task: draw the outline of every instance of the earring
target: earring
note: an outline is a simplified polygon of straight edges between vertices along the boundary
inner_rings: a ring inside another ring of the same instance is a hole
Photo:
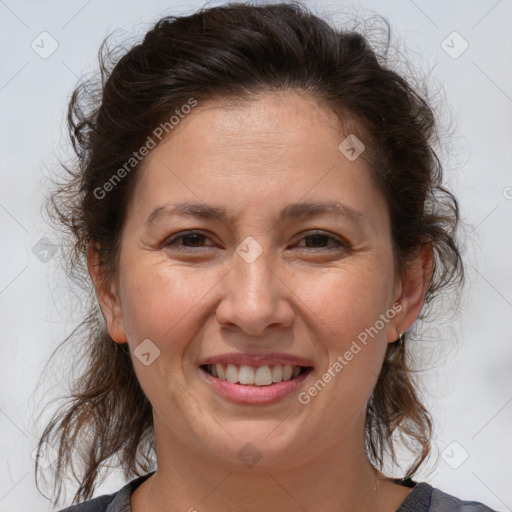
[[[403,345],[403,341],[405,332],[404,334],[401,333],[399,329],[397,329],[398,337],[398,339],[394,342],[396,343],[397,341],[402,348]]]

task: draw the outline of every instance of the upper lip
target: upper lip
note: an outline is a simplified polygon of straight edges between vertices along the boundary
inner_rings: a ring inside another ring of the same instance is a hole
[[[273,365],[278,364],[294,366],[313,366],[310,360],[289,354],[281,353],[255,354],[238,352],[234,353],[228,353],[211,356],[203,360],[199,365],[215,364],[219,363],[224,364],[229,364],[255,366]]]

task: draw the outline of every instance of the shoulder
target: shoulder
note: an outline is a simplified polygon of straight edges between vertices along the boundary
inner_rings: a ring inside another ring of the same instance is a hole
[[[425,482],[418,482],[414,487],[412,491],[398,509],[397,512],[498,512],[479,502],[471,501],[465,501],[436,488]]]
[[[85,502],[68,507],[57,512],[131,512],[130,501],[131,495],[136,488],[140,485],[154,473],[154,471],[137,478],[127,483],[119,490],[111,494],[106,494],[92,499]]]
[[[105,512],[109,504],[111,503],[118,493],[112,493],[114,494],[105,495],[95,498],[79,504],[68,507],[57,512]]]
[[[429,512],[494,512],[498,512],[480,502],[472,501],[464,501],[454,496],[444,492],[436,488],[432,488],[432,494],[431,507]]]

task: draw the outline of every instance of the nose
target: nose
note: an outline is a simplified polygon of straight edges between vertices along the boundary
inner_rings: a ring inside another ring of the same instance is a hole
[[[248,262],[238,254],[234,254],[233,267],[222,281],[222,298],[216,312],[216,317],[220,325],[231,331],[238,330],[247,335],[256,336],[261,336],[271,327],[276,329],[290,327],[294,323],[295,313],[291,303],[294,295],[288,282],[287,278],[276,258],[271,257],[270,251],[263,251],[254,261]]]

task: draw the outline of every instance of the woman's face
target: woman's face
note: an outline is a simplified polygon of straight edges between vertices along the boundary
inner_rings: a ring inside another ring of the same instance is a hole
[[[157,445],[167,442],[229,466],[288,466],[335,450],[361,449],[366,404],[376,382],[388,343],[406,329],[401,281],[395,281],[390,225],[386,203],[371,177],[363,154],[354,159],[361,147],[338,149],[346,137],[334,114],[308,96],[289,93],[269,93],[247,101],[199,103],[146,158],[126,219],[121,245],[118,286],[110,303],[102,294],[102,304],[113,340],[129,343],[138,379],[153,407]],[[338,204],[338,208],[314,208],[312,204]]]

